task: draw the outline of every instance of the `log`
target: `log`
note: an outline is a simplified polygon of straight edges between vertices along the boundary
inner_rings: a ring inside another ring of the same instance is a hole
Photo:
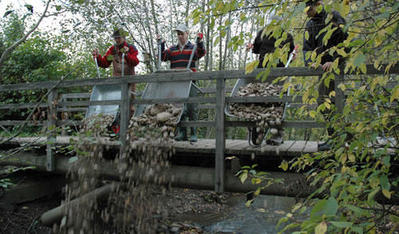
[[[51,226],[53,223],[58,222],[64,217],[66,213],[69,208],[74,209],[78,209],[81,205],[81,204],[87,202],[85,201],[99,200],[103,199],[109,195],[116,187],[116,183],[111,183],[98,188],[91,192],[86,194],[79,198],[73,200],[67,203],[46,212],[41,215],[40,220],[41,224],[48,226]]]

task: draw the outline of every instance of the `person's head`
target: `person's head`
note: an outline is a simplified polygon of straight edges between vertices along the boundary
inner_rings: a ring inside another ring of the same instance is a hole
[[[308,0],[306,3],[306,7],[308,7],[307,12],[306,10],[307,16],[311,18],[316,16],[318,12],[318,7],[322,7],[322,0]]]
[[[125,34],[123,30],[121,29],[116,29],[112,35],[112,36],[114,39],[117,45],[120,45],[124,43],[125,41]]]
[[[181,24],[177,26],[175,30],[177,34],[178,39],[180,44],[182,45],[186,44],[186,43],[188,40],[188,36],[189,32],[188,31],[188,27],[186,25],[182,24]]]

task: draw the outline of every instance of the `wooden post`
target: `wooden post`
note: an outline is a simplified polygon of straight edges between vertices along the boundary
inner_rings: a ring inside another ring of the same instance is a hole
[[[119,130],[121,146],[120,149],[120,156],[122,157],[125,152],[126,152],[127,138],[127,133],[129,121],[130,113],[130,97],[129,84],[125,82],[121,84],[121,94],[120,115],[120,132]]]
[[[225,160],[224,156],[225,146],[225,128],[224,123],[225,93],[225,80],[222,78],[218,78],[216,86],[216,107],[215,111],[216,115],[215,116],[216,139],[215,146],[215,192],[224,192],[225,166],[224,162]]]
[[[56,106],[57,90],[53,89],[49,91],[48,98],[48,110],[47,125],[48,137],[47,135],[46,156],[46,170],[49,171],[53,171],[55,167],[54,158],[54,154],[53,149],[54,143],[56,140],[56,120],[57,110]]]
[[[342,66],[341,65],[340,74],[336,75],[334,85],[335,83],[335,88],[334,86],[336,96],[335,97],[335,103],[337,110],[338,113],[342,114],[343,112],[345,100],[345,96],[343,90],[339,88],[339,85],[344,82],[344,70]]]

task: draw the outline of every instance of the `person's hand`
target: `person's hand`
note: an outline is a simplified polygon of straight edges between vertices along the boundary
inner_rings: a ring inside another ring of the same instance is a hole
[[[203,33],[199,32],[197,35],[196,42],[199,43],[202,41],[203,37]]]
[[[322,67],[323,71],[330,71],[331,70],[332,62],[327,62],[323,64]]]
[[[292,53],[293,53],[292,61],[294,61],[296,59],[298,51],[299,46],[297,45],[296,45]]]
[[[156,37],[157,42],[160,43],[165,43],[165,40],[162,40],[162,39],[161,35],[157,34]]]
[[[254,45],[252,43],[248,43],[246,46],[246,50],[248,51],[252,49],[253,49]]]
[[[94,49],[92,52],[92,56],[96,58],[97,58],[99,54],[98,49]]]
[[[123,53],[128,53],[129,49],[129,47],[128,46],[124,46],[123,49]]]

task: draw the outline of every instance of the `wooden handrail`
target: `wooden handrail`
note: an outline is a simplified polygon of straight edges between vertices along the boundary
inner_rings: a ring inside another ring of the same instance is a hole
[[[217,71],[210,71],[186,73],[155,73],[143,75],[139,75],[119,77],[95,79],[70,80],[56,81],[40,82],[16,84],[0,85],[0,92],[28,90],[45,89],[51,88],[57,85],[58,88],[87,86],[100,85],[105,85],[129,83],[138,83],[161,82],[179,81],[202,80],[233,79],[243,78],[244,79],[255,79],[259,73],[263,71],[263,69],[257,69],[249,74],[245,74],[245,70]],[[318,76],[324,73],[321,68],[315,70],[304,67],[291,67],[287,68],[272,68],[268,76],[268,80],[271,80],[277,77],[288,76]],[[375,69],[373,65],[369,64],[367,67],[367,75],[385,74],[385,66],[381,66],[379,70]],[[389,74],[399,74],[399,64],[391,67]],[[355,72],[351,72],[344,75],[358,74]]]

